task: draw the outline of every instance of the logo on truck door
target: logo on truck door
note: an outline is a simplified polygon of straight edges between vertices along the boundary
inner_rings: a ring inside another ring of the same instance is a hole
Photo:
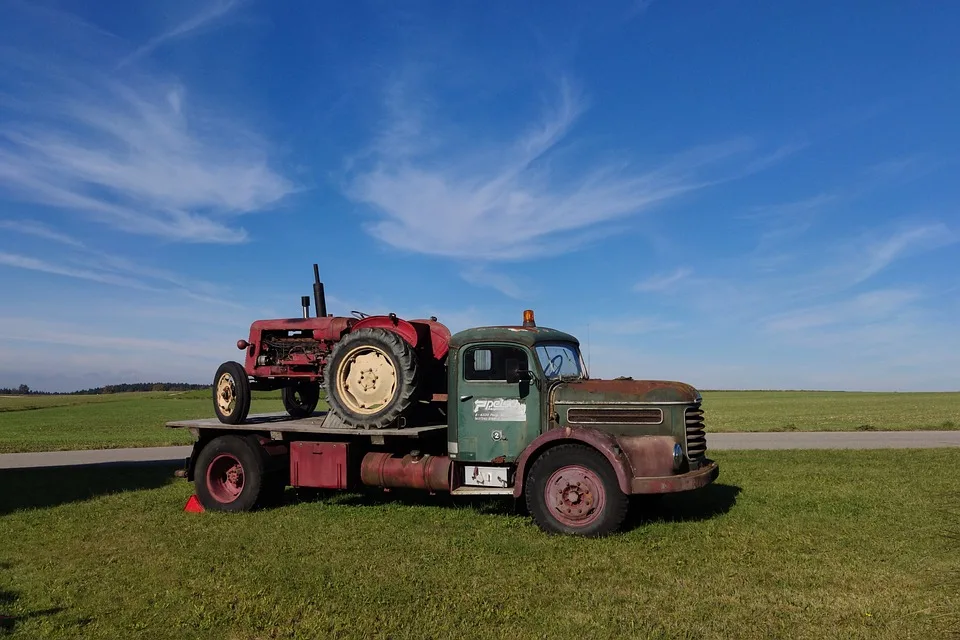
[[[474,419],[478,421],[491,421],[495,422],[504,421],[526,421],[526,405],[515,398],[487,398],[474,400],[473,415]]]

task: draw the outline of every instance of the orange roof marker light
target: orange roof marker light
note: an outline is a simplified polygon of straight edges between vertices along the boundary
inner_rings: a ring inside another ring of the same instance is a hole
[[[523,311],[523,327],[536,327],[534,315],[534,311],[529,309]]]

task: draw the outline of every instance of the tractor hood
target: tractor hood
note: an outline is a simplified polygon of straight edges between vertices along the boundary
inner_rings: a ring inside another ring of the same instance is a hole
[[[700,401],[700,393],[693,387],[682,382],[647,380],[591,380],[568,381],[559,383],[553,392],[553,401],[558,404],[588,404],[605,405],[625,403],[678,404],[696,403]]]

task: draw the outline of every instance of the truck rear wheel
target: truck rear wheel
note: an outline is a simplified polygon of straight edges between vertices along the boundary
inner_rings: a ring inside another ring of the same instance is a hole
[[[296,419],[309,417],[313,414],[319,401],[320,389],[316,383],[301,383],[291,387],[283,387],[281,394],[282,401],[286,410],[291,417]]]
[[[249,412],[251,396],[251,390],[248,376],[242,365],[236,362],[225,362],[218,368],[214,380],[212,393],[215,412],[220,422],[227,424],[240,424],[245,420]]]
[[[419,375],[416,354],[407,342],[397,334],[386,329],[373,328],[358,330],[345,336],[333,349],[324,375],[329,405],[346,424],[357,427],[374,428],[386,427],[410,408],[416,397]]]
[[[276,501],[278,492],[277,479],[270,471],[268,455],[253,438],[229,435],[216,438],[208,442],[197,457],[194,477],[195,491],[202,505],[209,510],[232,512],[248,511],[255,508],[267,506]]]
[[[604,456],[591,447],[575,444],[565,444],[549,449],[534,462],[525,484],[525,493],[527,508],[540,528],[549,533],[595,537],[607,535],[619,529],[625,519],[629,503],[628,496],[621,491],[614,470]]]

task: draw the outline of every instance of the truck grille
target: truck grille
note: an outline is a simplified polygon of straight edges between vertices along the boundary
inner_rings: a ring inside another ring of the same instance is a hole
[[[690,460],[704,456],[706,452],[706,439],[704,427],[704,411],[698,407],[691,407],[686,410],[685,416],[687,451],[687,455]]]

